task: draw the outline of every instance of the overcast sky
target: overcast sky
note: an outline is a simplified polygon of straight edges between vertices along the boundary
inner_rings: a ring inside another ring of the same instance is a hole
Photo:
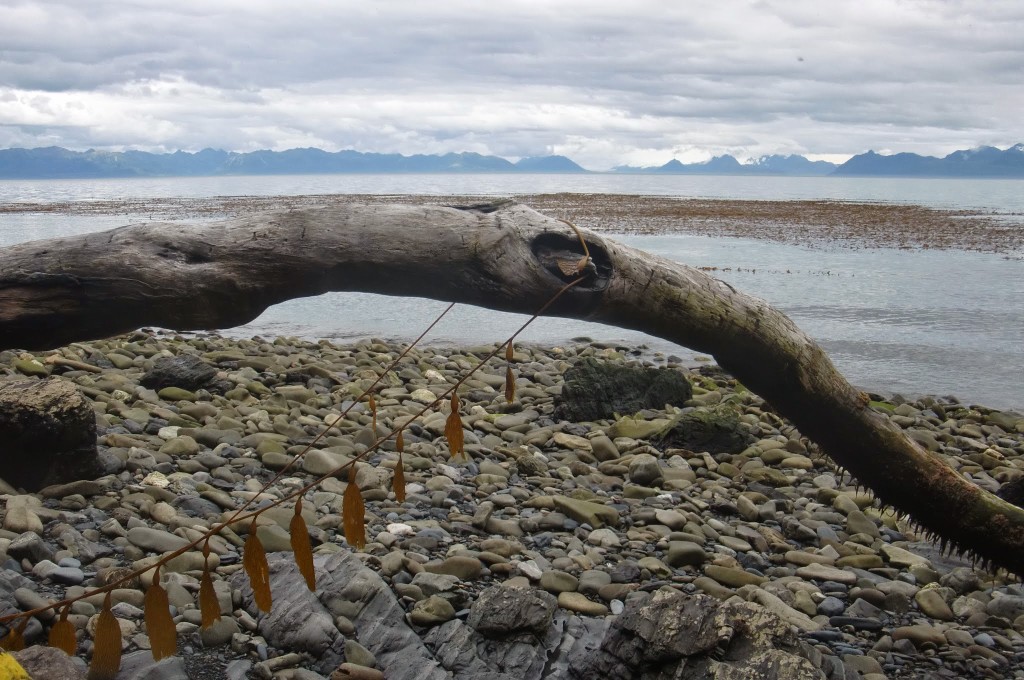
[[[238,151],[307,147],[411,154],[471,151],[510,158],[562,153],[591,169],[702,160],[726,152],[745,159],[771,153],[795,153],[837,160],[868,150],[940,155],[982,144],[1005,147],[1024,140],[1024,3],[1020,0],[780,0],[771,2],[638,0],[361,1],[333,0],[70,0],[63,2],[0,0],[0,148],[56,145],[74,149],[173,151],[212,147]]]

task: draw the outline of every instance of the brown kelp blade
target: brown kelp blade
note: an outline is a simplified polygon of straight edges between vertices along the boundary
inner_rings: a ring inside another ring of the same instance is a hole
[[[29,616],[25,616],[17,626],[11,628],[7,634],[0,641],[0,649],[13,652],[23,650],[25,646],[24,634],[29,620]]]
[[[506,345],[505,357],[507,362],[512,362],[514,354],[514,346],[513,342],[508,342]]]
[[[298,568],[304,579],[309,590],[315,592],[315,573],[311,543],[307,527],[301,515],[301,497],[296,500],[295,510],[290,523],[290,542]]]
[[[121,630],[119,625],[111,610],[111,597],[108,591],[98,618],[94,638],[93,654],[88,674],[88,680],[113,680],[119,671],[122,647]]]
[[[169,600],[166,590],[159,584],[159,570],[154,577],[153,583],[146,592],[144,600],[144,616],[153,659],[157,661],[174,655],[177,650],[176,629],[170,613]]]
[[[399,458],[394,471],[393,481],[392,485],[396,500],[401,503],[405,501],[406,497],[403,457],[400,452]]]
[[[515,377],[510,366],[506,366],[505,385],[505,390],[504,390],[506,401],[511,404],[515,398]]]
[[[376,438],[377,426],[377,411],[376,402],[374,397],[371,392],[368,396],[369,406],[372,416],[372,430],[374,438]]]
[[[272,604],[272,597],[269,579],[269,566],[264,548],[255,530],[251,530],[246,540],[243,552],[243,566],[250,581],[254,596],[254,600],[258,608],[264,612],[270,612]]]
[[[361,550],[365,545],[365,506],[356,482],[355,466],[350,467],[349,480],[343,495],[343,527],[346,541],[357,550]]]
[[[70,610],[70,605],[66,605],[62,610],[59,620],[51,627],[48,637],[48,646],[60,649],[70,656],[74,656],[77,648],[77,642],[75,634],[75,628],[67,618]]]
[[[201,613],[201,628],[206,629],[217,623],[221,617],[220,608],[213,585],[212,578],[208,567],[204,569],[200,582],[199,602]]]
[[[453,392],[451,400],[451,411],[446,421],[444,432],[449,444],[450,456],[454,458],[464,454],[464,448],[463,427],[459,411],[460,402],[458,396]]]

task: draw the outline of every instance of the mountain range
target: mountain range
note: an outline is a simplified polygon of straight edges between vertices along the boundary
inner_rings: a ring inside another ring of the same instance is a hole
[[[57,147],[0,149],[0,179],[44,179],[243,175],[368,173],[589,173],[569,158],[557,155],[524,158],[514,163],[503,158],[472,153],[450,153],[442,155],[413,155],[366,153],[349,150],[330,152],[314,148],[240,153],[209,149],[193,153],[181,151],[165,154],[136,151],[115,152],[91,150],[80,152]],[[769,155],[744,163],[729,155],[722,155],[700,163],[685,164],[675,159],[663,165],[651,167],[619,166],[611,173],[636,174],[842,176],[1024,178],[1024,143],[1003,150],[987,146],[954,152],[942,158],[906,153],[883,155],[871,151],[853,157],[841,165],[808,159],[799,155]]]

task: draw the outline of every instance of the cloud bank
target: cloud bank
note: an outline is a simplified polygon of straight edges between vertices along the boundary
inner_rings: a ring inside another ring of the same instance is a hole
[[[1016,1],[866,0],[856,3],[797,0],[782,2],[725,0],[688,3],[512,0],[498,4],[456,0],[439,3],[319,1],[212,0],[88,2],[7,1],[0,9],[0,147],[57,145],[75,149],[198,150],[207,146],[239,151],[312,147],[406,154],[472,151],[510,158],[562,153],[591,169],[703,159],[726,152],[741,158],[792,152],[838,160],[869,149],[939,155],[980,144],[1007,146],[1024,140],[1024,40],[1024,5]]]

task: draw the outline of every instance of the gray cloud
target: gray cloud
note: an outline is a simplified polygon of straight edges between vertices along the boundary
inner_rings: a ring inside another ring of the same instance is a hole
[[[272,1],[91,2],[14,0],[0,7],[5,36],[0,48],[0,146],[64,145],[73,148],[197,149],[209,146],[240,150],[313,146],[387,152],[428,153],[465,150],[511,156],[564,152],[590,168],[659,163],[674,157],[692,160],[727,152],[746,157],[775,152],[850,155],[870,148],[938,154],[983,143],[1005,146],[1023,140],[1024,6],[1014,0],[986,2],[867,0],[857,3],[813,1],[664,3],[655,0],[546,3],[522,0],[491,6],[465,0],[441,3],[321,1],[285,5]]]

